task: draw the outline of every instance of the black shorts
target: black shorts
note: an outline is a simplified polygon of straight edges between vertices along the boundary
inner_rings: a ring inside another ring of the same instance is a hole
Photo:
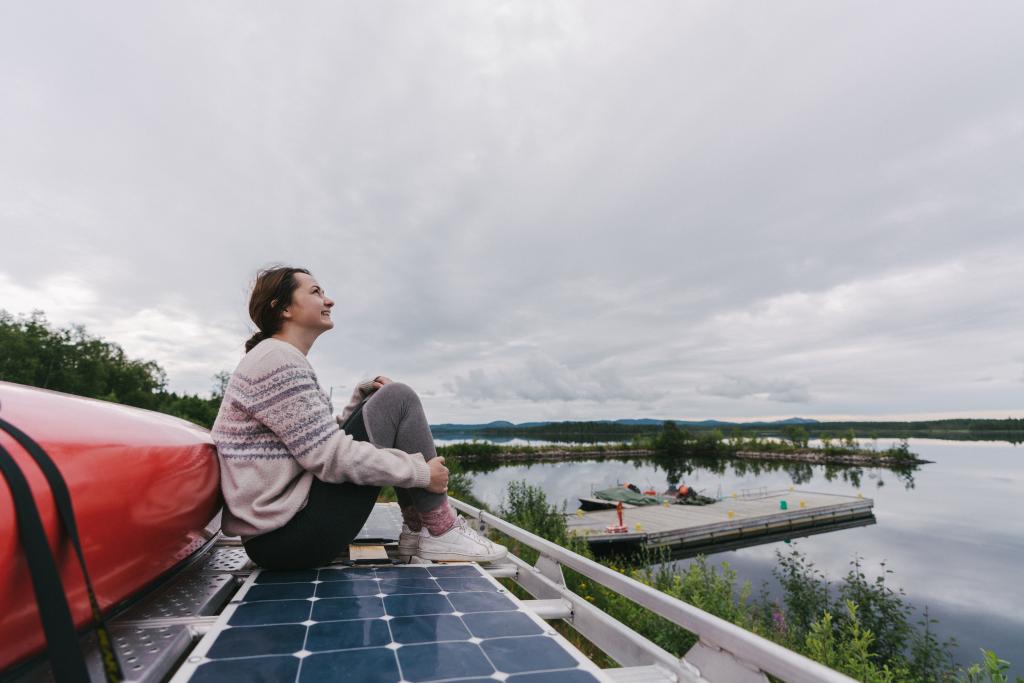
[[[311,568],[327,564],[347,547],[361,530],[372,511],[380,491],[379,486],[365,486],[348,483],[326,483],[314,477],[306,505],[283,527],[252,538],[244,543],[245,551],[258,566],[268,569],[294,570]],[[360,405],[341,427],[357,441],[369,441]]]

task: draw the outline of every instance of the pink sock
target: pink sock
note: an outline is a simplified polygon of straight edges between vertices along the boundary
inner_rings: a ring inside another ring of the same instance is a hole
[[[432,536],[438,536],[446,532],[454,526],[456,519],[456,515],[449,505],[447,498],[440,505],[431,511],[419,513],[423,524]]]
[[[422,529],[423,523],[420,514],[412,504],[407,506],[402,506],[401,511],[404,523],[407,525],[412,532],[418,532]]]

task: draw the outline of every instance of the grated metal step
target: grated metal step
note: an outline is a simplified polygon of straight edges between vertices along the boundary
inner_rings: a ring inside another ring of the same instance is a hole
[[[130,622],[150,621],[156,619],[176,619],[189,618],[215,614],[227,601],[238,585],[235,575],[228,573],[209,574],[197,571],[191,571],[173,580],[172,584],[160,590],[151,597],[132,607],[115,620],[115,624]]]
[[[149,683],[162,680],[169,674],[185,652],[191,647],[193,637],[188,626],[181,624],[156,627],[137,627],[111,624],[110,631],[125,678],[125,683]],[[81,639],[82,650],[87,653],[86,664],[90,679],[94,681],[104,681],[105,677],[95,635],[91,633]],[[18,683],[52,683],[55,679],[47,662],[42,662],[39,666],[17,678]]]
[[[249,571],[255,567],[242,547],[223,547],[219,545],[215,548],[196,570],[203,572],[232,572]]]

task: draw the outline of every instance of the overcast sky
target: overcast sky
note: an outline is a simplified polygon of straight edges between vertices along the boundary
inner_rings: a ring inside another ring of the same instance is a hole
[[[248,2],[5,3],[0,14],[0,307],[17,314],[41,308],[54,324],[76,323],[167,369],[172,390],[208,393],[214,373],[235,368],[252,328],[245,311],[249,285],[259,267],[280,262],[308,267],[336,300],[335,328],[309,354],[322,384],[346,395],[359,378],[384,373],[420,390],[432,422],[646,417],[671,418],[1023,416],[1024,405],[1024,2],[1005,2],[515,2],[262,3]]]

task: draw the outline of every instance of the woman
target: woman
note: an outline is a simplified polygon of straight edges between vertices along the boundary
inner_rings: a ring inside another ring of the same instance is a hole
[[[419,398],[409,387],[380,376],[356,389],[348,406],[337,419],[306,357],[317,337],[335,326],[330,316],[334,303],[306,269],[279,267],[259,273],[249,303],[249,315],[259,329],[246,344],[246,354],[232,375],[211,433],[218,450],[225,507],[222,524],[225,534],[241,535],[247,554],[261,567],[277,569],[310,568],[326,564],[346,548],[366,522],[382,485],[394,485],[404,522],[398,548],[401,556],[417,555],[425,559],[492,561],[505,556],[505,548],[476,534],[449,506],[447,496],[448,471],[437,454]]]

